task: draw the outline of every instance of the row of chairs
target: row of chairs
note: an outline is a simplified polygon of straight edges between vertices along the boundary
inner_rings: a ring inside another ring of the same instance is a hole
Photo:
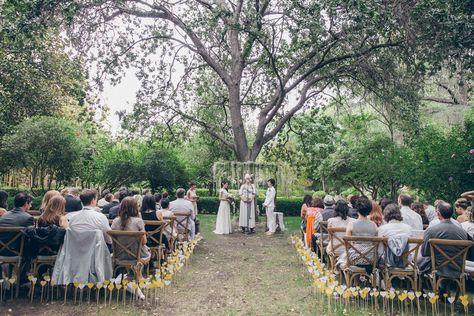
[[[412,290],[417,291],[422,289],[422,277],[418,265],[419,251],[423,242],[423,238],[408,238],[408,248],[402,254],[400,259],[404,264],[404,268],[391,267],[387,266],[388,242],[387,237],[373,237],[345,236],[346,228],[327,228],[327,222],[323,221],[320,225],[320,234],[317,244],[317,253],[321,260],[327,262],[331,271],[340,275],[340,281],[345,281],[347,286],[354,286],[357,280],[363,277],[368,279],[372,287],[380,287],[380,281],[384,279],[386,288],[391,288],[395,278],[409,280]],[[448,278],[457,284],[461,293],[464,295],[466,291],[465,281],[467,276],[474,277],[474,271],[466,272],[466,261],[469,250],[474,245],[473,241],[434,239],[430,239],[431,267],[431,273],[426,275],[433,290],[439,289],[440,283],[447,279],[438,273],[443,267],[449,267],[459,272],[459,278]],[[340,269],[336,265],[338,258],[338,253],[345,252],[347,259],[346,265]],[[445,247],[456,247],[457,251],[455,255],[450,255],[445,251]],[[326,248],[330,244],[331,252],[327,253]],[[360,262],[368,263],[360,266]],[[439,260],[440,255],[444,260]],[[359,246],[364,243],[364,247]]]
[[[161,221],[144,221],[146,227],[154,227],[153,229],[142,231],[128,231],[112,230],[108,232],[112,239],[112,246],[113,250],[112,261],[114,272],[121,268],[133,273],[138,279],[142,277],[142,271],[145,266],[149,268],[151,259],[159,263],[166,258],[167,250],[163,243],[165,232],[169,232],[170,239],[169,243],[171,251],[175,250],[181,242],[189,241],[189,224],[191,215],[184,213],[176,213],[171,217],[165,218]],[[13,267],[12,274],[16,276],[18,281],[21,271],[21,267],[24,261],[25,237],[23,233],[24,227],[0,227],[0,265],[7,264]],[[37,275],[42,267],[50,269],[54,267],[57,255],[39,255],[32,259],[30,271],[33,275]],[[151,258],[141,258],[141,249],[143,245],[143,236],[147,235],[147,241],[151,241],[152,246],[150,246]],[[47,245],[43,245],[40,249],[39,253],[47,249],[49,254],[54,252]],[[20,295],[18,285],[16,288],[16,296]]]

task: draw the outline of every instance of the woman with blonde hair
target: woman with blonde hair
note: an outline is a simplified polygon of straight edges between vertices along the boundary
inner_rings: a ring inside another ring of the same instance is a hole
[[[59,194],[59,191],[58,194],[51,197],[50,198],[43,211],[39,218],[37,223],[38,227],[44,227],[52,225],[58,226],[62,228],[66,228],[69,226],[68,221],[65,215],[65,209],[66,201],[64,197]]]
[[[47,191],[43,197],[42,202],[40,208],[40,213],[44,213],[43,212],[46,206],[53,196],[61,195],[62,194],[58,191],[54,190],[49,190],[51,191]]]

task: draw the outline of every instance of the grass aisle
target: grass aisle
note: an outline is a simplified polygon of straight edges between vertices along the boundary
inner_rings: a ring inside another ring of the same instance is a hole
[[[162,311],[174,315],[181,315],[190,313],[202,315],[273,315],[277,314],[306,315],[314,314],[317,307],[317,302],[311,298],[312,294],[309,276],[296,256],[295,251],[289,240],[289,234],[279,234],[269,237],[264,234],[264,222],[257,227],[257,234],[246,236],[237,231],[228,236],[219,236],[212,233],[215,223],[215,216],[201,216],[202,230],[205,239],[198,246],[188,268],[180,277],[178,283],[171,288],[173,294],[167,297],[167,301]],[[290,231],[294,225],[289,220]]]

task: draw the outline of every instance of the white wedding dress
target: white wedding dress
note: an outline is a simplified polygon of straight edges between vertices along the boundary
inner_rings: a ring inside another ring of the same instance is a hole
[[[227,201],[221,200],[218,211],[216,222],[216,228],[214,232],[216,234],[228,234],[232,233],[231,212],[230,207],[230,203]],[[219,195],[220,199],[226,199],[229,197],[229,193],[224,189],[222,188]]]

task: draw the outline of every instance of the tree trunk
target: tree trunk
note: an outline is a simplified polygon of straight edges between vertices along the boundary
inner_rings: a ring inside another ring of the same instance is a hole
[[[240,87],[239,83],[234,83],[232,87],[229,87],[229,105],[232,128],[234,143],[234,150],[237,160],[241,162],[245,162],[251,159],[248,145],[246,133],[242,117],[241,109],[240,96]]]

